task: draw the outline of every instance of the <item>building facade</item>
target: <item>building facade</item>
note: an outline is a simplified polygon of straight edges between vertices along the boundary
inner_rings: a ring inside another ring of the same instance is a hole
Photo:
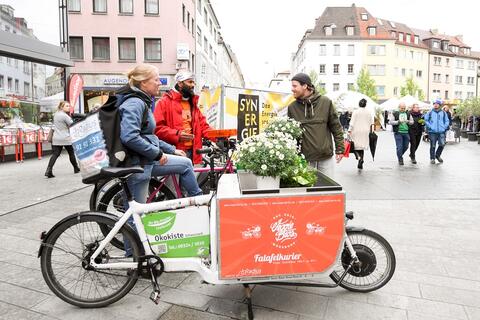
[[[196,26],[196,66],[195,70],[197,85],[200,88],[212,88],[221,85],[227,85],[241,87],[245,85],[242,73],[236,57],[231,48],[225,41],[220,32],[220,25],[214,10],[209,0],[196,0],[196,8],[195,12]]]
[[[159,70],[162,92],[174,86],[173,76],[181,69],[195,70],[195,35],[194,3],[190,0],[147,0],[143,1],[123,0],[116,1],[98,0],[68,0],[68,12],[69,50],[71,59],[75,61],[75,67],[70,70],[70,74],[80,74],[84,82],[83,94],[77,107],[77,112],[85,112],[98,103],[102,104],[112,92],[128,82],[125,73],[139,63],[148,63],[156,66]]]
[[[0,97],[12,98],[19,101],[32,102],[36,102],[45,96],[45,82],[46,66],[12,58],[4,57],[0,57]],[[35,38],[32,29],[28,28],[27,21],[23,18],[15,17],[13,8],[8,5],[0,5],[0,28],[1,32],[8,32],[32,38]]]
[[[363,68],[369,72],[371,78],[375,80],[377,96],[380,103],[394,96],[401,97],[401,88],[405,86],[408,79],[412,79],[422,92],[424,100],[431,100],[435,98],[462,100],[477,95],[478,87],[478,57],[471,54],[471,48],[465,44],[459,36],[438,35],[438,33],[411,28],[405,24],[374,17],[364,8],[353,5],[349,7],[327,7],[321,16],[316,20],[315,28],[306,32],[300,43],[297,51],[292,58],[292,73],[316,71],[327,92],[351,89],[356,83],[359,71]],[[417,98],[423,97],[417,92]]]

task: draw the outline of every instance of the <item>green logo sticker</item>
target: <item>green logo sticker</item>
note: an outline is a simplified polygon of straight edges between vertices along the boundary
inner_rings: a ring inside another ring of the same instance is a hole
[[[142,222],[144,226],[146,233],[152,235],[163,234],[167,232],[172,228],[175,223],[176,213],[174,212],[162,211],[164,212],[159,212],[150,214],[142,218]]]

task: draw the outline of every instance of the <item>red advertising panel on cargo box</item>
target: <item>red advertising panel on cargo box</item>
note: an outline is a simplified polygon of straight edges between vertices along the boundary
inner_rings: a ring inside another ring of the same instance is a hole
[[[220,279],[278,276],[293,274],[302,274],[323,272],[333,264],[342,241],[344,232],[344,194],[328,194],[318,195],[260,198],[226,199],[219,200],[219,237],[220,259]]]

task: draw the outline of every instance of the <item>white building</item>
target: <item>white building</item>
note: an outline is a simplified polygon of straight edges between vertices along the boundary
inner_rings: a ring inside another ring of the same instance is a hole
[[[211,4],[209,0],[197,0],[195,17],[196,25],[196,58],[195,69],[197,85],[199,89],[206,87],[211,88],[221,85],[226,85],[244,87],[244,82],[242,73],[237,60],[231,48],[225,42],[220,33],[220,25]]]
[[[21,101],[37,101],[45,96],[45,74],[46,70],[45,65],[41,65],[12,58],[0,57],[0,97],[10,97],[15,98]],[[9,32],[32,38],[35,38],[32,29],[29,29],[25,18],[14,17],[14,9],[8,5],[0,5],[0,32]]]

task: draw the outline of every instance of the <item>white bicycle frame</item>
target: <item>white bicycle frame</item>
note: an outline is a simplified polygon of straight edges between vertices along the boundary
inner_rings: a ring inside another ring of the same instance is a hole
[[[101,253],[106,246],[115,236],[128,219],[132,216],[141,242],[144,249],[145,255],[155,255],[150,246],[140,215],[167,210],[171,210],[193,206],[207,206],[211,201],[211,206],[216,209],[214,194],[211,194],[144,204],[133,201],[129,201],[129,208],[120,218],[105,238],[100,243],[98,247],[90,258],[90,264],[93,268],[100,269],[134,269],[138,268],[138,262],[120,262],[98,263],[95,262],[96,257]],[[247,281],[233,280],[222,280],[218,278],[217,252],[216,241],[211,241],[211,260],[209,265],[205,264],[201,257],[177,258],[162,258],[166,272],[177,272],[194,271],[199,273],[204,281],[213,284],[221,284],[242,283]],[[344,233],[344,241],[353,259],[357,259],[355,251],[345,232]],[[210,216],[210,235],[216,235],[216,214],[212,213]],[[258,279],[249,279],[248,283],[264,282],[266,280]]]

